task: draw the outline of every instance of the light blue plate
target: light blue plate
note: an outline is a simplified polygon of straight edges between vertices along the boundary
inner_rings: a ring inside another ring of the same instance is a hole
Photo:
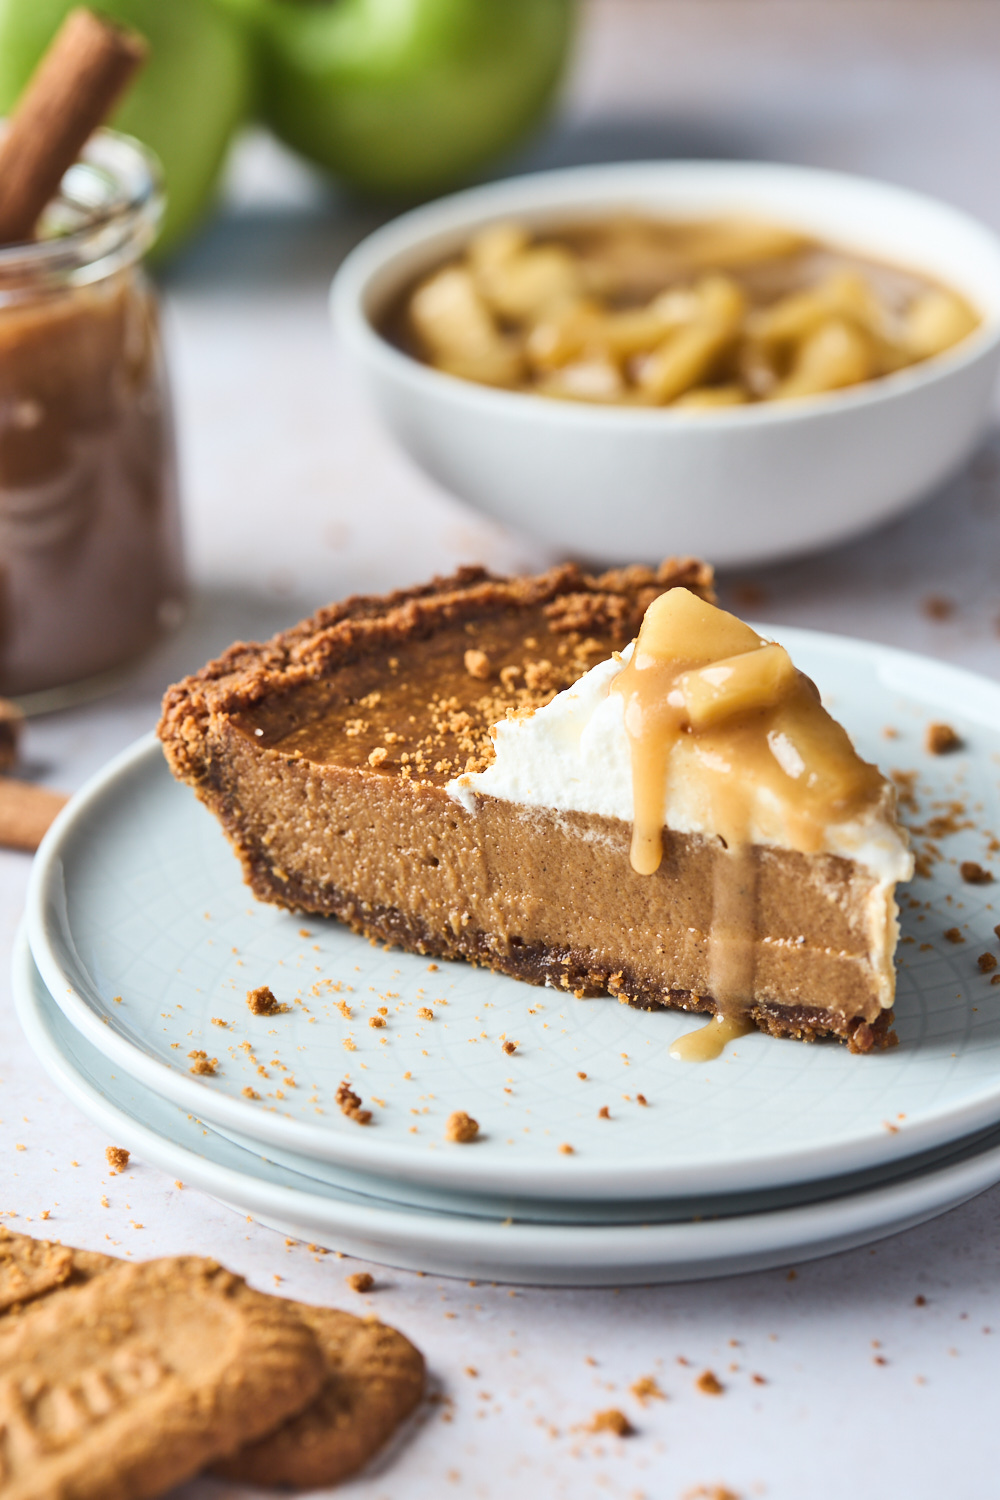
[[[876,1183],[815,1204],[791,1205],[795,1190],[759,1194],[756,1209],[739,1214],[637,1224],[527,1223],[469,1213],[420,1210],[310,1179],[238,1147],[173,1104],[124,1076],[71,1026],[49,996],[23,939],[14,953],[14,995],[19,1017],[31,1046],[54,1081],[86,1115],[142,1160],[287,1234],[390,1265],[441,1274],[540,1285],[616,1285],[693,1280],[799,1262],[861,1245],[918,1224],[976,1195],[1000,1179],[1000,1130],[952,1148],[932,1169],[912,1165],[893,1181]]]
[[[298,918],[253,900],[216,821],[169,775],[155,741],[144,739],[80,792],[51,830],[36,861],[27,914],[32,952],[51,994],[88,1041],[141,1084],[222,1128],[267,1147],[429,1191],[602,1202],[753,1191],[870,1169],[971,1134],[1000,1121],[1000,992],[977,967],[977,954],[997,950],[994,886],[962,884],[957,861],[992,862],[988,837],[1000,829],[1000,687],[970,674],[889,649],[792,629],[774,631],[818,685],[867,758],[916,774],[920,824],[958,802],[976,827],[934,837],[945,858],[904,894],[896,1050],[859,1058],[834,1045],[807,1046],[754,1034],[705,1067],[670,1060],[670,1043],[693,1024],[687,1015],[640,1012],[604,999],[579,1000],[457,963],[430,966],[426,959],[374,947],[334,921]],[[967,741],[964,752],[934,758],[922,748],[926,724],[948,720]],[[342,1116],[332,1097],[345,1075],[376,1116],[367,1129]],[[245,990],[262,983],[292,1007],[286,1015],[255,1019],[244,1004]],[[444,1121],[457,1108],[476,1116],[483,1135],[470,1147],[444,1142]],[[194,1077],[189,1054],[199,1049],[220,1060],[216,1077]],[[367,1024],[382,1005],[389,1025],[377,1031]],[[953,945],[942,934],[957,925],[967,941]],[[500,1050],[504,1035],[520,1043],[512,1058]]]

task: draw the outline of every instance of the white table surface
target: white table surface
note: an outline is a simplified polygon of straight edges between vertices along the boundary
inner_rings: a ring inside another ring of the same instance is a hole
[[[1000,1342],[1000,1187],[933,1223],[867,1249],[784,1271],[665,1289],[579,1292],[477,1286],[375,1268],[376,1290],[360,1298],[343,1284],[358,1264],[310,1254],[135,1160],[124,1178],[108,1177],[104,1137],[57,1094],[21,1039],[9,1002],[6,962],[23,904],[28,858],[0,854],[0,1149],[6,1168],[1,1206],[12,1227],[137,1257],[186,1251],[215,1255],[265,1289],[372,1312],[400,1326],[424,1348],[439,1396],[394,1459],[341,1491],[373,1500],[440,1500],[441,1496],[683,1497],[697,1494],[799,1500],[976,1498],[997,1493],[1000,1431],[994,1418]],[[307,173],[259,138],[237,154],[228,211],[164,278],[183,443],[189,552],[196,593],[188,624],[110,698],[32,723],[26,747],[32,775],[70,789],[153,722],[162,686],[241,634],[260,636],[347,592],[405,584],[473,559],[505,570],[549,561],[531,541],[503,533],[429,485],[391,448],[354,392],[327,334],[323,295],[336,260],[374,218],[328,196]],[[1000,228],[1000,7],[987,0],[601,0],[591,8],[561,125],[533,153],[538,164],[659,154],[766,157],[870,172],[942,195]],[[722,581],[724,598],[745,600],[748,582],[760,593],[754,613],[908,646],[1000,676],[1000,454],[987,448],[947,491],[873,537],[819,558]],[[626,1441],[583,1432],[595,1410],[620,1405],[639,1430]],[[641,1375],[655,1375],[668,1399],[642,1407],[628,1388]],[[199,1480],[176,1493],[188,1500],[252,1492]],[[937,624],[920,607],[933,594],[955,602],[953,618]],[[722,1397],[700,1395],[693,1379],[710,1367],[726,1385]]]

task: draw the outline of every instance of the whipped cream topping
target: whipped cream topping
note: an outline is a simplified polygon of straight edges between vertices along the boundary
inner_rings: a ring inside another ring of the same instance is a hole
[[[632,645],[619,655],[598,664],[575,684],[529,716],[502,720],[494,728],[496,759],[485,771],[465,774],[448,782],[447,792],[469,812],[475,812],[477,794],[556,811],[590,814],[632,823],[634,819],[633,770],[623,697],[609,689],[634,650]],[[905,834],[895,822],[893,789],[885,782],[883,796],[850,820],[829,823],[822,850],[856,861],[885,886],[911,878],[914,865]],[[683,736],[673,745],[667,767],[664,795],[664,825],[678,833],[718,836],[695,736]],[[798,827],[787,806],[765,785],[750,785],[747,836],[752,843],[814,852],[802,845]]]

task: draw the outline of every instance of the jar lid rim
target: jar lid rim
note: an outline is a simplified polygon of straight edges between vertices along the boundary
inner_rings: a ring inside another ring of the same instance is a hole
[[[78,279],[72,273],[96,267],[110,258],[123,263],[138,259],[155,239],[165,203],[161,165],[154,153],[135,137],[103,127],[90,138],[77,161],[64,175],[60,195],[45,213],[57,224],[53,233],[33,241],[0,246],[0,281],[10,283],[21,278],[53,277]],[[59,232],[60,209],[67,228]]]

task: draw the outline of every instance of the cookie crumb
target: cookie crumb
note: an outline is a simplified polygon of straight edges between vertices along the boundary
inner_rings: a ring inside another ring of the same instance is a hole
[[[608,1106],[602,1106],[598,1112],[598,1118],[608,1120],[611,1118]]]
[[[459,1143],[469,1143],[477,1138],[479,1131],[478,1122],[471,1117],[464,1111],[455,1111],[449,1117],[445,1126],[445,1135],[448,1140]]]
[[[115,1146],[108,1146],[105,1151],[106,1160],[110,1169],[114,1173],[122,1173],[128,1168],[130,1157],[130,1152],[123,1148]]]
[[[993,879],[992,873],[974,861],[963,861],[960,865],[960,874],[963,881],[968,884],[981,885],[992,883]]]
[[[467,649],[464,654],[464,664],[466,672],[475,679],[487,681],[492,674],[492,665],[488,656],[484,651],[476,649]]]
[[[502,1045],[502,1051],[508,1055],[512,1055],[516,1050],[518,1043],[512,1040],[506,1040]]]
[[[252,1014],[257,1015],[273,1015],[279,1013],[282,1008],[269,986],[263,985],[248,991],[246,996],[247,1004]]]
[[[569,1155],[574,1153],[574,1147],[568,1143],[561,1143],[558,1149],[561,1154]]]
[[[587,1080],[587,1073],[582,1071],[578,1071],[576,1075],[578,1079],[583,1080]]]
[[[194,1050],[187,1055],[194,1060],[190,1069],[190,1073],[202,1076],[215,1076],[218,1068],[218,1058],[209,1058],[206,1052],[202,1050]]]
[[[377,768],[385,762],[388,757],[388,749],[382,746],[379,746],[372,749],[368,756],[368,763],[372,768]]]
[[[369,1292],[374,1284],[374,1278],[369,1272],[357,1272],[350,1275],[346,1278],[346,1282],[349,1287],[356,1292],[361,1293]]]
[[[242,1088],[241,1092],[244,1097],[255,1100],[259,1100],[261,1096],[251,1086],[247,1085]]]
[[[418,1018],[425,1020],[434,1020],[434,1015],[433,1010],[429,1007],[424,1006],[419,1008],[416,1013]]]
[[[379,1029],[386,1027],[386,1019],[382,1016],[377,1014],[370,1017],[368,1023],[370,1028]]]
[[[352,1091],[347,1080],[343,1080],[336,1090],[335,1100],[344,1115],[355,1120],[359,1125],[367,1125],[372,1118],[371,1111],[362,1108],[362,1099]]]
[[[986,973],[996,969],[997,965],[997,960],[995,956],[988,952],[981,953],[977,960],[978,966],[981,972]]]
[[[942,622],[951,619],[955,612],[955,604],[951,599],[940,595],[930,595],[923,601],[922,608],[924,614],[930,619],[938,622]]]
[[[623,1438],[634,1434],[635,1430],[623,1412],[616,1408],[611,1408],[595,1413],[588,1430],[594,1433],[609,1432]]]
[[[948,941],[955,944],[964,943],[965,939],[959,927],[953,927],[946,930],[943,935]]]
[[[927,1298],[922,1294],[917,1294],[914,1299],[914,1306],[923,1307],[927,1305]]]
[[[751,1381],[757,1385],[764,1385],[768,1383],[765,1377],[758,1373],[753,1373],[751,1376]]]
[[[641,1106],[648,1107],[648,1102],[645,1096],[641,1093],[636,1093],[636,1102]]]
[[[723,1394],[725,1388],[711,1370],[706,1370],[696,1378],[695,1386],[701,1393],[716,1396]]]
[[[925,747],[929,753],[936,755],[948,754],[962,747],[962,740],[955,730],[948,724],[941,722],[934,722],[928,725],[925,738]]]
[[[666,1400],[666,1397],[653,1376],[642,1376],[632,1383],[630,1390],[632,1395],[643,1404],[652,1399]]]

